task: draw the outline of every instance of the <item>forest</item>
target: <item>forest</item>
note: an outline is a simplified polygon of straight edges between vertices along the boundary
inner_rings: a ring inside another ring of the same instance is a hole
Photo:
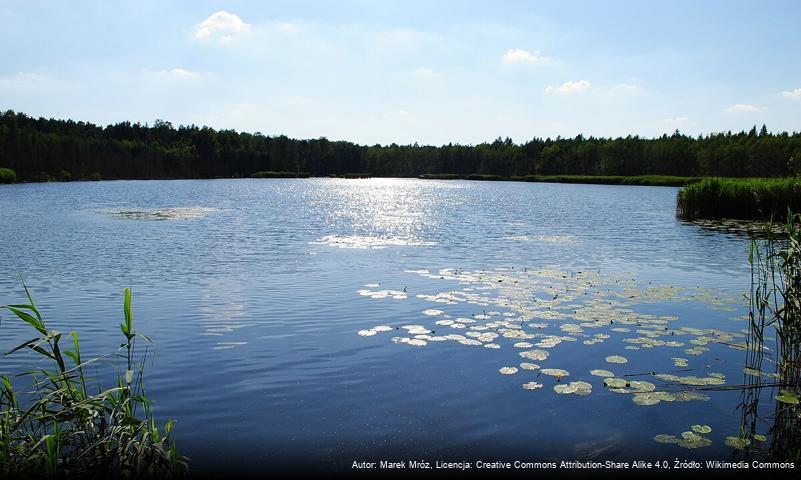
[[[648,175],[746,177],[783,177],[797,174],[792,158],[801,159],[801,133],[769,132],[765,125],[745,131],[716,133],[694,137],[677,132],[655,138],[633,136],[606,138],[579,135],[572,138],[534,138],[520,145],[508,138],[475,145],[360,145],[350,142],[325,139],[293,139],[283,135],[274,136],[190,125],[176,127],[168,121],[156,120],[152,125],[122,122],[105,127],[82,121],[37,118],[9,110],[0,115],[0,166],[16,171],[16,181],[47,181],[133,179],[218,178],[248,177],[258,172],[296,172],[314,176],[346,175],[353,174],[394,177],[415,177],[426,174],[485,175],[516,177],[531,175],[597,175],[620,176]]]

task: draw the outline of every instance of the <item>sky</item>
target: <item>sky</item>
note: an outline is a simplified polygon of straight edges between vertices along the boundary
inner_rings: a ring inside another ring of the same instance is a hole
[[[523,142],[535,137],[659,135],[677,130],[694,135],[767,125],[770,131],[801,131],[801,1],[547,1],[302,1],[20,1],[0,0],[0,107],[38,116],[87,121],[102,125],[125,121],[152,123],[155,119],[272,135],[354,141],[363,144],[476,144],[501,137]]]

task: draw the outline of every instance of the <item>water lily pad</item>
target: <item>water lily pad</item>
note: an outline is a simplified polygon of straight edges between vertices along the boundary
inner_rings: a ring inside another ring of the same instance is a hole
[[[627,358],[621,356],[615,355],[611,356],[608,356],[604,359],[609,363],[614,363],[623,364],[628,362]]]
[[[749,439],[737,436],[727,436],[724,443],[728,446],[740,450],[747,448],[751,443]]]
[[[561,377],[569,376],[569,372],[565,370],[561,369],[553,368],[548,368],[546,369],[542,369],[539,371],[543,374],[552,376]]]
[[[711,432],[712,430],[710,426],[696,424],[691,427],[692,431],[703,434],[707,434]]]
[[[502,367],[499,371],[501,374],[506,375],[510,375],[514,374],[518,372],[518,368],[514,367]]]
[[[671,444],[677,444],[680,440],[676,436],[672,435],[663,434],[659,434],[655,436],[652,439],[658,443]]]
[[[767,437],[764,435],[760,434],[756,434],[752,436],[754,437],[753,438],[758,441],[763,442],[767,440]]]
[[[635,390],[643,392],[652,392],[657,388],[653,383],[645,381],[631,381],[628,386]]]
[[[534,350],[524,351],[519,353],[520,356],[527,359],[541,361],[546,359],[550,355],[547,351],[542,350],[538,350]]]
[[[638,405],[647,406],[655,405],[661,402],[661,400],[651,393],[635,393],[632,398],[633,402]]]
[[[556,393],[561,394],[571,394],[577,392],[577,387],[571,384],[558,384],[554,385],[553,389]]]
[[[365,330],[361,330],[356,333],[360,336],[372,336],[377,334],[378,332],[373,329],[367,329]]]
[[[537,364],[525,362],[521,363],[520,364],[520,368],[527,370],[535,370],[540,369],[540,366]]]
[[[790,391],[786,390],[780,390],[780,394],[774,398],[778,401],[786,404],[795,405],[799,404],[799,400],[798,396],[794,393]]]
[[[528,382],[522,385],[523,388],[527,390],[533,390],[538,389],[543,387],[543,384],[537,382],[531,381],[533,382]]]
[[[590,371],[591,375],[597,376],[600,377],[614,377],[614,373],[611,372],[611,371],[599,369],[595,369]]]

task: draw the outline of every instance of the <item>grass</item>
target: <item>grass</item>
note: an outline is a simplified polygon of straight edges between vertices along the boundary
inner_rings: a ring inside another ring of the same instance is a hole
[[[767,220],[773,218],[779,220],[786,219],[787,210],[801,211],[801,178],[704,178],[699,182],[689,185],[680,190],[677,197],[677,215],[681,218],[688,219],[705,218],[760,219]]]
[[[172,436],[172,422],[167,422],[162,430],[156,426],[151,401],[145,396],[143,374],[147,349],[139,354],[137,340],[149,343],[149,339],[134,331],[130,289],[124,291],[124,322],[119,326],[125,340],[116,353],[88,359],[82,357],[77,333],[73,332],[68,336],[48,328],[29,291],[25,286],[28,303],[2,306],[32,328],[37,335],[6,353],[2,357],[24,350],[32,351],[40,360],[32,370],[16,377],[30,379],[30,385],[18,392],[9,376],[0,376],[0,477],[39,477],[43,476],[98,477],[160,477],[171,478],[183,476],[187,468],[184,458],[178,454]],[[87,377],[89,367],[110,359],[119,368],[115,385],[101,387],[99,380]],[[71,337],[71,349],[60,342]]]
[[[253,173],[249,176],[252,178],[309,178],[310,174],[306,172],[299,172],[277,171],[261,171]]]
[[[425,174],[420,176],[421,179],[452,180],[460,179],[475,180],[540,182],[555,183],[601,184],[612,185],[632,185],[655,186],[683,186],[702,180],[698,177],[663,176],[657,175],[627,176],[600,176],[578,175],[537,175],[517,176],[485,175],[473,174],[469,175],[453,174]]]
[[[16,173],[14,170],[7,168],[0,168],[0,184],[11,184],[16,183]]]
[[[770,444],[757,452],[773,459],[801,461],[801,408],[798,403],[801,396],[801,216],[788,213],[786,227],[787,238],[781,241],[775,237],[772,228],[766,228],[767,239],[763,241],[752,240],[749,256],[751,267],[751,281],[749,329],[746,339],[746,366],[759,374],[749,376],[750,382],[749,388],[744,390],[741,402],[742,416],[741,437],[756,445],[754,436],[763,434],[760,430],[764,424],[759,415],[758,406],[762,389],[769,389],[772,397],[774,408],[770,418]],[[762,375],[767,375],[770,380],[764,380]]]

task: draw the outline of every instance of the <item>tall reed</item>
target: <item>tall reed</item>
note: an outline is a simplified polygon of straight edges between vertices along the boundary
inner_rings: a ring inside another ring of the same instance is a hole
[[[801,460],[801,411],[799,404],[801,389],[801,215],[787,212],[786,238],[777,238],[772,227],[766,228],[766,240],[752,240],[750,248],[751,282],[749,329],[746,339],[746,363],[749,388],[744,389],[741,404],[743,416],[743,434],[746,439],[754,439],[762,422],[759,413],[759,404],[763,397],[762,392],[769,389],[773,406],[770,418],[770,444],[764,453],[773,458]]]
[[[18,376],[31,380],[24,391],[15,390],[10,376],[0,376],[0,476],[107,476],[176,478],[183,475],[187,469],[186,459],[178,454],[172,433],[173,421],[167,422],[163,429],[157,428],[151,401],[145,396],[143,375],[149,339],[134,330],[130,289],[125,288],[123,306],[124,322],[119,326],[125,340],[117,352],[89,359],[82,358],[77,332],[71,332],[67,337],[61,332],[48,328],[26,285],[27,303],[1,306],[34,329],[36,336],[5,353],[2,357],[24,350],[32,351],[46,363]],[[98,380],[87,377],[87,367],[109,360],[119,368],[115,385],[103,388]],[[71,339],[71,348],[62,344],[62,339]],[[139,352],[137,340],[146,344],[144,350]]]

